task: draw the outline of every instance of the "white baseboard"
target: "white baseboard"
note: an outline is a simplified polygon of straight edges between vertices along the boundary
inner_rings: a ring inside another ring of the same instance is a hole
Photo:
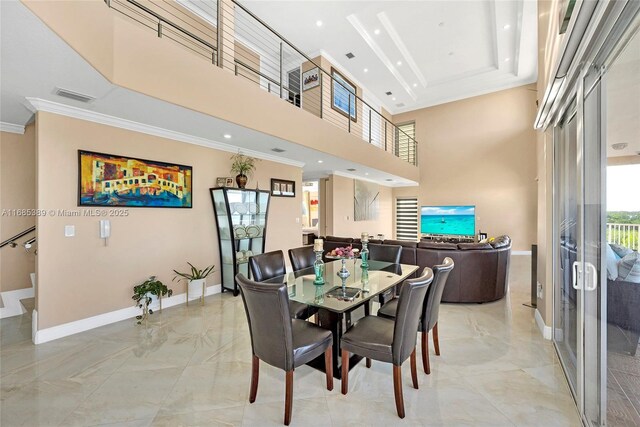
[[[518,255],[518,256],[522,255],[526,255],[531,256],[532,254],[533,253],[529,250],[530,251],[513,251],[512,250],[511,255]]]
[[[551,340],[552,338],[552,328],[549,326],[545,325],[544,321],[538,309],[536,309],[535,312],[535,321],[543,336],[545,340]]]
[[[0,293],[4,306],[3,308],[0,308],[0,319],[3,318],[15,316],[23,314],[25,311],[20,301],[22,299],[35,297],[34,288],[30,287],[31,288],[26,288],[12,291],[8,291]]]
[[[141,310],[136,307],[128,307],[122,309],[79,320],[36,331],[33,337],[34,344],[39,344],[82,332],[102,326],[132,318],[140,314]],[[168,298],[162,298],[162,304],[163,308],[167,308],[186,303],[186,293],[181,293]],[[221,292],[221,285],[215,285],[206,287],[205,296],[217,294]],[[155,302],[149,307],[154,311],[159,309],[159,303]],[[190,297],[190,301],[200,297]],[[34,320],[38,317],[34,310]]]

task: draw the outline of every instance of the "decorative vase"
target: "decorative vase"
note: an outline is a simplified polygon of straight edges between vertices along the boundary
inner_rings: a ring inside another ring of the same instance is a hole
[[[325,264],[322,259],[322,255],[323,251],[322,250],[318,251],[315,251],[316,257],[314,264],[314,270],[315,276],[314,285],[324,285],[325,281],[324,280],[324,274]]]
[[[202,304],[204,304],[204,292],[206,281],[206,279],[197,279],[188,281],[187,292],[187,305],[190,299],[202,298]]]
[[[236,182],[238,186],[238,188],[244,189],[247,183],[248,179],[246,175],[242,174],[238,174],[236,177]]]
[[[342,266],[340,270],[335,274],[342,279],[342,287],[344,291],[344,289],[346,284],[346,280],[350,275],[350,273],[346,267],[346,258],[341,258]]]
[[[369,265],[368,262],[369,253],[368,246],[368,241],[363,240],[362,243],[362,249],[360,253],[361,263],[361,268],[366,269],[367,269]]]

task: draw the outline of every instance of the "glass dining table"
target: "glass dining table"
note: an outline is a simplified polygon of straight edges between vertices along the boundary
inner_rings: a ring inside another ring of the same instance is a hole
[[[352,313],[360,307],[364,307],[364,314],[368,315],[371,301],[390,290],[408,278],[419,268],[415,265],[397,264],[379,261],[369,261],[368,269],[362,269],[360,259],[351,259],[346,261],[346,266],[351,274],[344,280],[336,275],[343,265],[340,260],[325,263],[324,284],[319,286],[314,283],[315,276],[313,267],[273,278],[264,282],[271,283],[287,283],[290,300],[318,308],[318,320],[321,327],[333,331],[333,372],[335,377],[339,379],[341,365],[340,356],[340,340],[344,332],[352,326]],[[324,357],[319,357],[308,364],[313,367],[325,371]],[[353,354],[350,359],[350,369],[363,358]]]

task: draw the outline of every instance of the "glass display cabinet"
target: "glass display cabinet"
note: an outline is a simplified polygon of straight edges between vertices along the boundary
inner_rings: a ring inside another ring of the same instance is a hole
[[[229,290],[233,291],[234,296],[238,295],[239,289],[235,280],[235,274],[240,273],[250,278],[248,261],[250,256],[263,253],[265,246],[267,218],[270,198],[270,193],[266,191],[221,187],[210,188],[217,226],[219,243],[222,287],[222,291]]]

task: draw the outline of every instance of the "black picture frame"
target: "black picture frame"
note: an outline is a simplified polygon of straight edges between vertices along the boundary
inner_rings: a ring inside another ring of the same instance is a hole
[[[123,155],[105,153],[79,149],[78,154],[77,192],[77,206],[107,207],[112,208],[154,208],[177,209],[193,209],[193,189],[194,179],[192,166],[140,158]],[[181,206],[159,205],[151,205],[117,204],[83,200],[83,188],[82,183],[83,177],[82,162],[83,156],[91,156],[91,155],[117,158],[134,160],[145,163],[152,164],[162,167],[177,167],[189,172],[189,196],[186,204]]]
[[[272,197],[295,197],[295,181],[287,180],[277,179],[271,178],[270,192]]]

